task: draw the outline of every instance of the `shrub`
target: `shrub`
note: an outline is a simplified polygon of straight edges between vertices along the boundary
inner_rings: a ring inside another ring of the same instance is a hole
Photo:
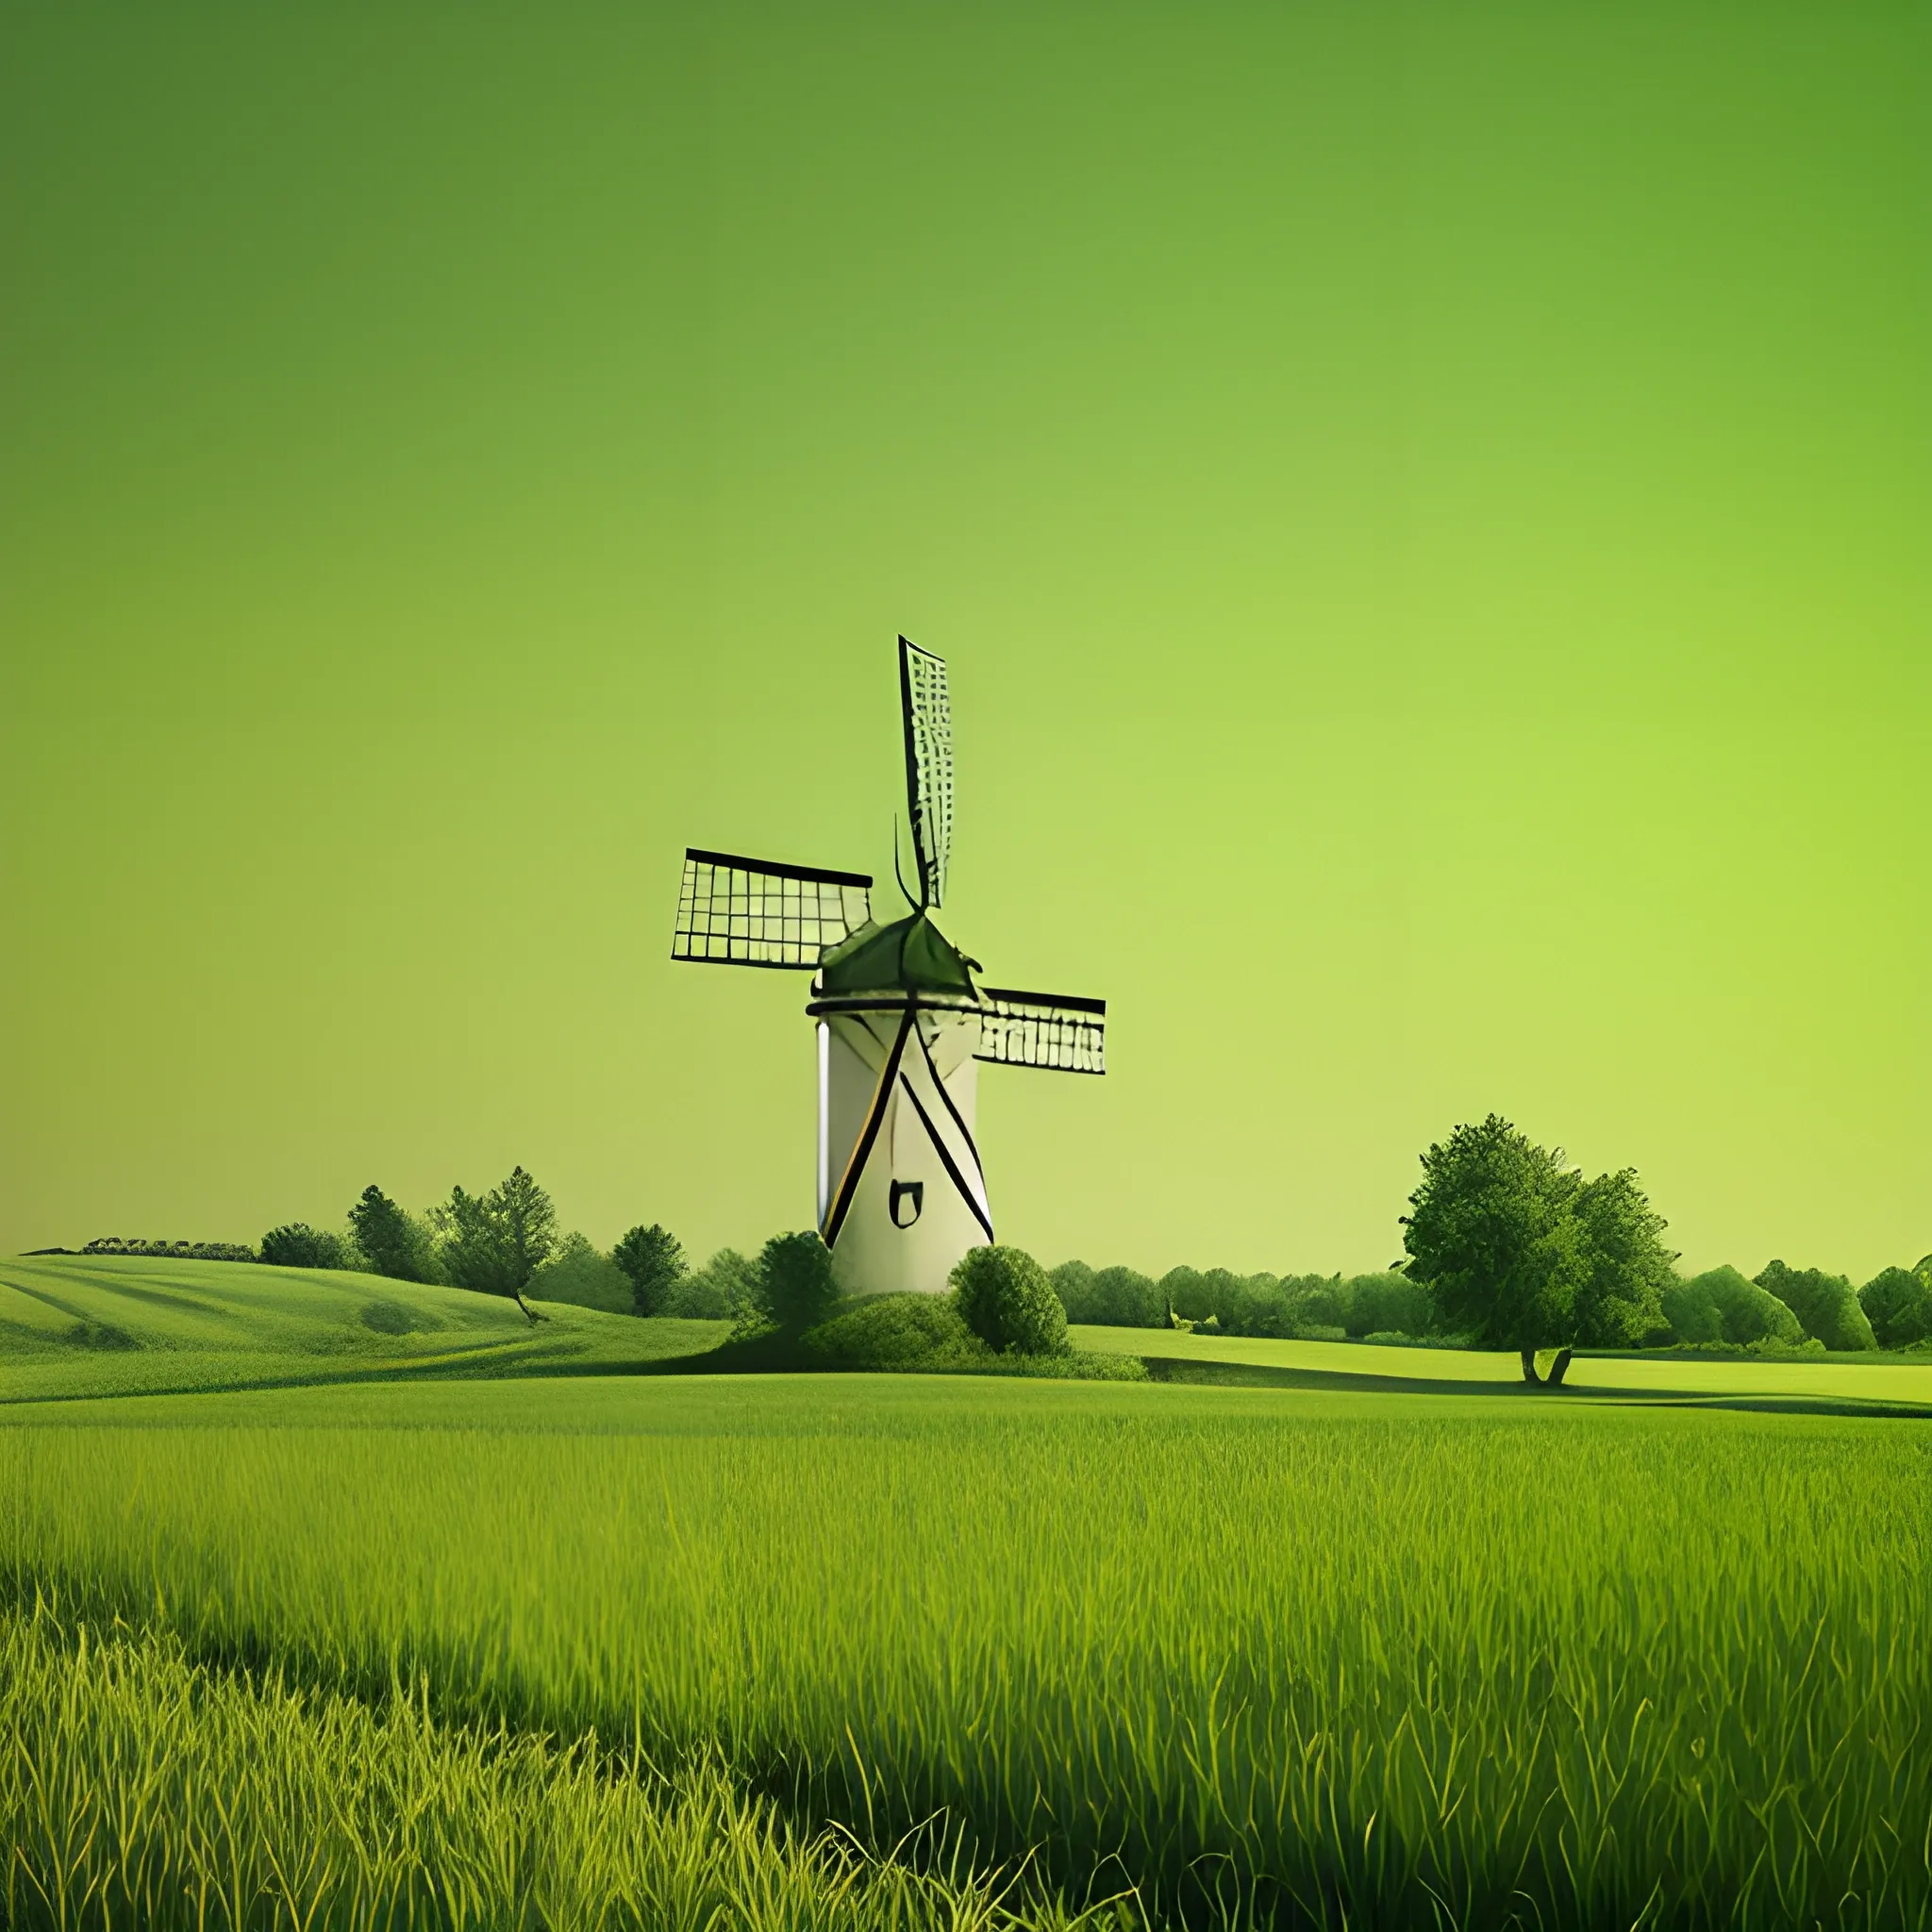
[[[665,1313],[671,1293],[687,1271],[680,1241],[664,1227],[655,1224],[632,1226],[617,1242],[610,1258],[629,1281],[634,1312],[645,1317]]]
[[[995,1352],[1026,1355],[1057,1355],[1069,1351],[1066,1314],[1045,1272],[1030,1255],[1014,1247],[994,1245],[970,1249],[954,1270],[951,1279],[958,1295],[958,1309],[969,1328]]]
[[[1757,1278],[1757,1284],[1791,1308],[1807,1332],[1823,1341],[1828,1350],[1848,1352],[1872,1350],[1877,1345],[1873,1327],[1847,1278],[1814,1269],[1794,1270],[1774,1258]]]
[[[263,1236],[260,1245],[260,1258],[264,1264],[285,1267],[341,1271],[352,1270],[359,1257],[351,1255],[349,1244],[338,1234],[298,1223],[275,1227]]]
[[[824,1321],[838,1302],[838,1291],[833,1278],[831,1255],[815,1229],[774,1236],[765,1243],[757,1267],[753,1294],[755,1309],[782,1330],[794,1334]]]
[[[1859,1301],[1879,1345],[1889,1349],[1907,1349],[1932,1339],[1932,1281],[1922,1272],[1894,1267],[1885,1269],[1858,1291]]]
[[[1676,1342],[1690,1345],[1726,1343],[1739,1348],[1765,1341],[1794,1345],[1803,1339],[1799,1320],[1784,1303],[1746,1279],[1735,1268],[1720,1266],[1685,1282],[1675,1282],[1664,1288],[1661,1305]]]
[[[991,1359],[987,1345],[970,1330],[954,1298],[913,1292],[869,1297],[810,1330],[803,1339],[804,1346],[834,1366],[858,1370],[906,1370],[941,1366],[964,1366]]]

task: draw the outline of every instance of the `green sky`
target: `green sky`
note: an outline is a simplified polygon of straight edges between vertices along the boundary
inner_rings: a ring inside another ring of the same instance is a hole
[[[1052,1259],[1345,1270],[1385,1263],[1425,1141],[1493,1108],[1592,1168],[1635,1164],[1691,1264],[1785,1257],[1865,1274],[1932,1249],[1927,784],[1932,593],[1932,8],[1912,7],[925,7],[753,9],[8,9],[0,20],[0,1251],[106,1234],[243,1240],[286,1218],[334,1222],[370,1178],[414,1205],[526,1163],[593,1238],[662,1218],[700,1252],[811,1220],[814,1059],[801,978],[672,966],[668,938],[685,842],[889,874],[898,776],[892,639],[901,628],[951,664],[959,807],[945,929],[1001,982],[1108,997],[1109,1077],[986,1072],[981,1131],[1001,1233]]]

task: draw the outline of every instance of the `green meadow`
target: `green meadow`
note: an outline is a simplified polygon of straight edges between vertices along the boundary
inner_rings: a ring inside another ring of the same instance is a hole
[[[375,1379],[579,1374],[619,1371],[711,1347],[727,1333],[724,1323],[637,1320],[565,1304],[541,1304],[542,1322],[533,1325],[509,1299],[344,1272],[109,1257],[28,1257],[0,1264],[0,1401],[105,1393],[126,1394]]]
[[[530,1325],[452,1291],[216,1266],[41,1261],[0,1266],[16,1297],[65,1303],[0,1373],[0,1821],[7,1924],[25,1925],[1046,1925],[1604,1926],[1932,1924],[1932,1429],[1896,1415],[1756,1411],[1618,1395],[1488,1393],[1481,1359],[1439,1352],[1157,1336],[1313,1377],[1335,1357],[1411,1362],[1418,1393],[1346,1380],[1246,1387],[926,1376],[651,1374],[652,1351],[709,1346],[713,1329],[611,1317]],[[282,1295],[274,1347],[242,1346],[260,1386],[90,1397],[75,1369],[172,1357],[175,1379],[219,1358],[222,1309]],[[1786,1380],[1813,1364],[1641,1363],[1660,1373]],[[357,1300],[387,1299],[446,1324],[392,1335],[363,1324]],[[597,1374],[603,1321],[641,1332]],[[71,1339],[74,1322],[122,1327],[124,1346]]]

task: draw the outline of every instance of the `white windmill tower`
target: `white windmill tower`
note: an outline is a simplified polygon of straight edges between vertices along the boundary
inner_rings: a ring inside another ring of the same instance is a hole
[[[900,881],[912,911],[884,926],[871,917],[871,877],[688,848],[673,950],[677,960],[813,972],[808,1012],[818,1024],[818,1224],[841,1287],[849,1293],[944,1290],[953,1266],[970,1247],[994,1241],[992,1215],[974,1131],[979,1061],[1103,1074],[1105,1002],[976,986],[977,964],[942,937],[930,916],[942,903],[953,814],[950,717],[943,660],[899,638],[899,658],[910,830],[918,871],[917,896]]]

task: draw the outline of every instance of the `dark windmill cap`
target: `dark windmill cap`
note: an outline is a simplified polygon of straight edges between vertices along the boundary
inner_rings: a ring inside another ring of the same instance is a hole
[[[921,911],[884,926],[870,923],[824,954],[820,966],[820,985],[824,995],[852,994],[889,991],[941,993],[976,999],[968,960],[937,930],[927,914]]]

